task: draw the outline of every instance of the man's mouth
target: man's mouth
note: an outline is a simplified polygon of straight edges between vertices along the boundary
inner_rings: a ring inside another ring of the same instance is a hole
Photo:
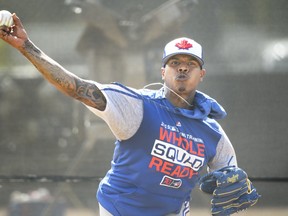
[[[176,80],[183,81],[188,79],[188,75],[186,74],[179,74],[178,76],[177,74]]]

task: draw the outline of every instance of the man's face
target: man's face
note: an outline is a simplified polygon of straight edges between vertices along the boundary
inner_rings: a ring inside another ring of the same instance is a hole
[[[202,70],[200,64],[193,56],[183,54],[179,54],[172,57],[168,60],[165,66],[161,69],[162,73],[162,78],[166,86],[170,88],[179,94],[188,95],[192,92],[196,92],[195,91],[198,85],[202,80],[206,72],[203,68]]]

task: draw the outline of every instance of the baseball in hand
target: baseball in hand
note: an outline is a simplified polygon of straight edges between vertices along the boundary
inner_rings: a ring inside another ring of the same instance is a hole
[[[5,10],[1,10],[0,13],[0,27],[4,26],[9,27],[10,27],[14,24],[13,20],[12,15],[9,11]]]

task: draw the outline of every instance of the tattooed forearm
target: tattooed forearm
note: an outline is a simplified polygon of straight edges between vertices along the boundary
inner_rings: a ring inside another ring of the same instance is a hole
[[[28,50],[34,51],[32,52],[39,54],[37,55],[41,55],[41,50],[40,50],[32,43],[28,40],[27,39],[24,43],[24,48],[23,46],[24,50],[30,51]]]
[[[28,39],[24,44],[22,52],[25,57],[32,63],[43,76],[59,90],[64,93],[88,105],[100,110],[104,110],[106,106],[106,100],[102,92],[98,89],[96,85],[91,82],[82,79],[71,73],[64,68],[59,64],[45,54],[31,42]]]
[[[30,41],[28,39],[24,44],[23,51],[21,51],[25,57],[29,60],[46,79],[53,84],[60,90],[65,93],[69,95],[73,94],[73,91],[75,91],[75,86],[74,81],[75,75],[71,73],[66,70],[60,65],[52,59],[46,55]]]

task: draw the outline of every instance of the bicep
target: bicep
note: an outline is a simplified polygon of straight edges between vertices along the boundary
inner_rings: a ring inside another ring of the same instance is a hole
[[[220,128],[220,131],[222,135],[219,141],[216,149],[216,153],[212,160],[208,163],[208,171],[211,172],[211,171],[219,169],[226,166],[237,166],[237,160],[235,151],[233,146],[228,137],[222,128]]]
[[[107,101],[106,105],[105,110],[102,111],[98,109],[91,108],[91,106],[87,106],[92,112],[104,120],[107,124],[115,136],[119,140],[126,140],[132,137],[136,132],[138,130],[143,118],[143,102],[141,99],[132,97],[118,92],[104,91],[104,96],[106,97]]]

